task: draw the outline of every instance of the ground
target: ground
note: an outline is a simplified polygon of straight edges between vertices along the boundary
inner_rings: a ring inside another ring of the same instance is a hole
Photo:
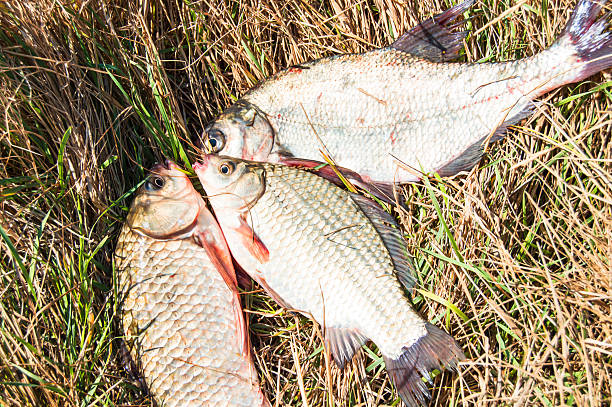
[[[332,54],[362,51],[387,44],[418,21],[452,5],[441,1],[349,0],[303,1],[298,0],[144,1],[9,1],[0,3],[0,295],[0,406],[151,405],[151,400],[125,364],[120,344],[112,253],[132,195],[152,164],[167,156],[188,168],[195,150],[192,144],[207,122],[258,81],[287,66]],[[610,406],[612,371],[611,265],[612,249],[612,80],[607,72],[547,94],[535,115],[513,128],[505,139],[492,145],[477,169],[452,179],[432,178],[404,189],[409,205],[394,210],[420,275],[413,301],[420,313],[455,337],[468,356],[457,374],[439,374],[431,387],[434,405]],[[326,357],[318,325],[284,311],[255,286],[243,295],[262,386],[274,405],[335,406],[379,406],[400,404],[375,347],[365,348],[342,373]],[[470,12],[464,62],[495,62],[533,55],[552,43],[569,17],[575,1],[478,1]]]

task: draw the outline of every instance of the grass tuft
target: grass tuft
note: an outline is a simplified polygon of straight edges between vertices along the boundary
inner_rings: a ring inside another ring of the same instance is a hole
[[[66,0],[39,2],[10,0],[0,4],[0,294],[0,406],[77,406],[152,405],[149,397],[124,362],[117,323],[112,252],[130,198],[152,164],[167,156],[188,168],[195,138],[207,122],[259,80],[288,66],[335,53],[358,52],[387,44],[422,19],[451,5],[438,0],[407,3],[390,0],[273,1],[269,0],[136,1]],[[408,208],[395,208],[420,275],[413,303],[423,315],[455,336],[468,356],[459,375],[437,374],[432,388],[435,405],[482,405],[603,406],[612,403],[612,319],[611,315],[612,199],[612,83],[609,73],[557,90],[544,98],[538,113],[514,128],[505,140],[492,146],[479,168],[468,175],[405,187]],[[343,373],[337,370],[323,346],[321,329],[308,320],[284,312],[257,288],[244,295],[263,389],[275,405],[338,406],[388,406],[400,403],[374,345],[359,353]],[[469,13],[473,33],[466,42],[466,61],[501,61],[536,54],[555,40],[575,3],[566,1],[481,1]]]

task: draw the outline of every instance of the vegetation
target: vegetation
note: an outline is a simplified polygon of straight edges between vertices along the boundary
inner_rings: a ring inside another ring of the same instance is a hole
[[[188,168],[196,147],[192,146],[206,123],[259,80],[288,66],[326,55],[362,51],[386,44],[422,19],[451,6],[440,0],[409,2],[389,0],[258,0],[144,1],[63,0],[49,1],[9,0],[0,5],[0,406],[152,405],[151,401],[123,357],[117,322],[112,252],[133,192],[152,164],[168,156]],[[541,405],[600,406],[612,403],[612,265],[612,79],[601,73],[581,83],[562,88],[545,97],[534,116],[512,129],[507,138],[489,148],[489,154],[476,170],[453,179],[431,179],[405,188],[409,206],[395,209],[420,273],[414,303],[422,314],[457,338],[467,356],[459,374],[439,374],[432,387],[434,405]],[[264,393],[277,405],[332,406],[379,406],[400,404],[374,345],[363,349],[343,373],[330,363],[318,326],[306,319],[285,312],[256,287],[243,295]],[[532,55],[554,42],[575,2],[523,0],[517,2],[480,0],[469,13],[472,34],[466,42],[465,61],[500,61]]]

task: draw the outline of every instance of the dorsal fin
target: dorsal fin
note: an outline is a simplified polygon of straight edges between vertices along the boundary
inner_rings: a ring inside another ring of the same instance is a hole
[[[349,169],[342,167],[336,167],[336,170],[340,172],[349,182],[358,187],[371,194],[382,201],[392,205],[396,204],[394,192],[394,183],[374,182],[366,181],[357,173]],[[303,159],[280,155],[280,162],[285,165],[299,168],[316,174],[324,178],[338,186],[344,188],[345,186],[342,180],[329,164],[319,161]],[[400,195],[399,203],[404,206],[405,202]]]
[[[419,57],[427,59],[433,62],[447,62],[457,58],[463,46],[462,42],[468,31],[451,32],[452,29],[464,23],[463,20],[457,23],[450,25],[449,24],[471,7],[475,0],[467,0],[462,3],[455,6],[439,14],[420,23],[395,41],[389,47],[403,51]]]
[[[381,237],[385,246],[389,253],[399,280],[409,291],[414,287],[415,281],[414,270],[406,252],[406,248],[398,226],[392,216],[386,212],[377,204],[371,200],[361,195],[351,193],[351,197],[369,219]]]

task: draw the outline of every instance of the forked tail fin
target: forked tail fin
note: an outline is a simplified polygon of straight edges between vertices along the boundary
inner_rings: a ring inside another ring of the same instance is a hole
[[[610,0],[579,0],[564,30],[553,46],[572,47],[577,58],[577,63],[582,63],[584,68],[573,78],[573,82],[582,80],[600,71],[612,67],[612,32],[610,32],[610,20],[612,16],[612,10],[607,11],[600,19],[596,19],[601,11],[604,4],[610,3]]]
[[[442,330],[427,322],[426,326],[427,334],[421,338],[409,348],[404,348],[404,352],[396,360],[384,356],[385,363],[390,376],[395,385],[398,392],[404,403],[409,407],[426,406],[431,396],[423,377],[431,383],[431,371],[444,368],[456,370],[457,362],[466,358],[453,338]]]

